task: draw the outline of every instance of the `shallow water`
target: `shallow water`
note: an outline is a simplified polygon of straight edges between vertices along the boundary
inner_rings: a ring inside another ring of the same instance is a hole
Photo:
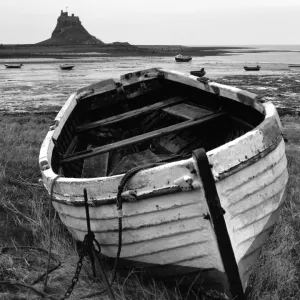
[[[300,110],[299,100],[300,88],[298,92],[300,69],[287,67],[289,63],[300,63],[300,56],[298,52],[269,52],[267,53],[240,53],[226,56],[194,57],[190,63],[176,63],[173,57],[85,57],[59,60],[46,58],[14,59],[14,62],[21,62],[25,65],[20,69],[6,69],[3,64],[12,62],[8,59],[0,59],[0,112],[25,112],[30,111],[34,112],[57,111],[65,102],[70,94],[79,88],[103,79],[111,78],[118,79],[122,74],[147,68],[160,67],[168,69],[181,71],[187,73],[191,70],[198,70],[204,66],[206,72],[206,76],[213,80],[241,87],[256,92],[267,94],[277,106]],[[247,72],[243,69],[243,65],[255,65],[260,64],[262,68],[260,72]],[[71,70],[60,70],[59,65],[64,63],[74,64],[75,68]],[[281,88],[279,98],[276,92]],[[282,90],[285,84],[286,89]],[[280,84],[281,79],[284,83]]]

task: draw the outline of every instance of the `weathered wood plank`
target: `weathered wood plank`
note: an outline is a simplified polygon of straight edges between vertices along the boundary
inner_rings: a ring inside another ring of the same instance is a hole
[[[101,120],[87,124],[83,125],[77,127],[76,131],[78,132],[82,132],[101,126],[113,124],[122,121],[129,119],[133,117],[137,116],[156,110],[184,101],[185,99],[181,97],[174,97],[161,102],[156,103],[152,105],[147,106],[131,111],[118,115],[114,116]]]
[[[170,114],[190,120],[202,117],[211,113],[212,111],[192,105],[186,103],[182,103],[170,107],[164,108],[163,111]]]
[[[160,81],[154,80],[149,80],[147,81],[143,80],[143,81],[124,87],[127,99],[131,99],[143,95],[154,93],[162,90],[163,86]]]
[[[139,82],[143,82],[147,81],[152,80],[158,77],[158,75],[160,72],[160,68],[150,68],[152,69],[143,70],[135,72],[129,73],[122,75],[121,74],[120,80],[123,86],[125,87]]]
[[[251,130],[255,127],[254,126],[244,121],[239,118],[238,118],[231,116],[231,120],[232,119],[241,124],[245,126],[246,129]]]
[[[61,161],[61,163],[67,163],[90,157],[97,155],[120,148],[130,145],[138,143],[154,138],[160,137],[164,135],[168,134],[172,132],[178,131],[199,125],[206,122],[226,115],[226,112],[221,112],[217,113],[213,113],[202,118],[194,120],[190,120],[186,121],[150,132],[140,135],[136,136],[120,141],[93,149],[83,151],[69,155],[65,156]]]
[[[100,155],[88,158],[84,160],[84,162],[82,172],[82,178],[87,178],[102,177],[106,176],[107,172],[108,164],[109,154],[108,152]],[[86,148],[89,149],[93,149],[93,147],[94,146],[90,145]]]
[[[150,164],[156,163],[160,161],[160,157],[156,155],[151,151],[148,148],[147,150],[131,154],[124,157],[123,158],[112,171],[109,176],[124,173],[133,168],[139,166],[141,167]]]
[[[77,146],[79,142],[79,137],[77,136],[75,136],[72,140],[70,144],[65,153],[65,155],[68,155],[73,153]],[[61,165],[59,168],[58,174],[60,175],[64,175],[64,171]]]
[[[73,153],[79,142],[79,137],[76,135],[72,140],[70,144],[65,153],[65,155],[68,155]]]

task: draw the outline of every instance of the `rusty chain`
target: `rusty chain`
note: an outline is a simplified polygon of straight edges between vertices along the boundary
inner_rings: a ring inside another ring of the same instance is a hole
[[[71,282],[70,286],[67,290],[64,295],[60,300],[68,299],[72,293],[78,281],[79,277],[83,264],[83,259],[86,255],[90,258],[94,277],[96,278],[96,271],[94,259],[94,255],[101,253],[101,249],[100,245],[96,239],[94,234],[91,229],[89,213],[87,201],[88,201],[87,196],[87,192],[85,188],[84,190],[85,207],[86,211],[87,225],[88,232],[85,236],[82,245],[81,249],[79,251],[79,258],[76,269],[75,274]],[[110,299],[115,300],[115,298],[108,282],[104,271],[101,265],[98,260],[98,269],[100,266],[100,273],[102,278],[106,284],[107,288],[108,295]],[[95,250],[94,243],[98,246],[98,250]]]
[[[61,299],[62,300],[69,298],[74,289],[75,286],[78,281],[79,277],[83,264],[82,262],[85,255],[83,254],[82,254],[79,259],[76,269],[75,274],[71,282],[71,284],[69,288],[67,290],[64,295]]]

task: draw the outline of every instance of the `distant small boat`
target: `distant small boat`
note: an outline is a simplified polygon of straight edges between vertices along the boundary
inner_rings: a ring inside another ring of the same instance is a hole
[[[64,64],[65,65],[60,65],[60,68],[63,70],[72,70],[75,66],[74,65]]]
[[[204,69],[205,68],[201,68],[201,70],[199,71],[190,71],[190,74],[195,76],[200,77],[204,76],[206,73]]]
[[[300,67],[300,64],[291,64],[289,65],[287,66],[289,67]]]
[[[250,67],[246,66],[244,66],[244,69],[247,71],[259,71],[261,67],[262,66],[257,65],[257,66]]]
[[[188,62],[192,60],[192,57],[190,56],[184,56],[180,54],[176,55],[175,58],[176,62]]]
[[[24,65],[22,64],[5,64],[5,67],[8,68],[20,68]]]

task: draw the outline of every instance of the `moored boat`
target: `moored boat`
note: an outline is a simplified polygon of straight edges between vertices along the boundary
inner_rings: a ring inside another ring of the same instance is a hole
[[[196,77],[163,69],[152,69],[126,74],[118,81],[108,79],[81,89],[71,95],[55,119],[41,147],[39,163],[45,187],[53,196],[53,205],[62,220],[76,240],[82,241],[87,231],[86,225],[83,189],[87,190],[90,208],[91,227],[104,255],[115,258],[121,246],[120,264],[127,268],[146,267],[157,277],[170,278],[184,278],[183,283],[192,284],[200,277],[202,287],[215,289],[231,297],[240,297],[247,286],[251,268],[278,217],[280,208],[284,200],[284,192],[288,177],[284,143],[281,132],[281,125],[276,109],[270,102],[262,103],[255,94],[214,82],[199,82]],[[118,218],[124,226],[119,227]],[[119,244],[120,231],[123,236]]]
[[[71,70],[76,66],[68,64],[62,64],[64,65],[60,65],[60,68],[63,70]]]
[[[300,67],[300,64],[291,64],[287,66],[293,68],[294,67],[298,67],[296,68]]]
[[[204,69],[205,68],[201,68],[201,70],[199,71],[190,71],[190,74],[198,77],[203,77],[206,73]]]
[[[8,68],[20,68],[24,65],[22,64],[5,64],[5,67]]]
[[[262,67],[258,65],[256,66],[244,66],[244,69],[247,71],[259,71],[261,68]]]
[[[175,61],[178,62],[188,62],[192,60],[192,57],[191,56],[187,56],[179,54],[175,56]]]

